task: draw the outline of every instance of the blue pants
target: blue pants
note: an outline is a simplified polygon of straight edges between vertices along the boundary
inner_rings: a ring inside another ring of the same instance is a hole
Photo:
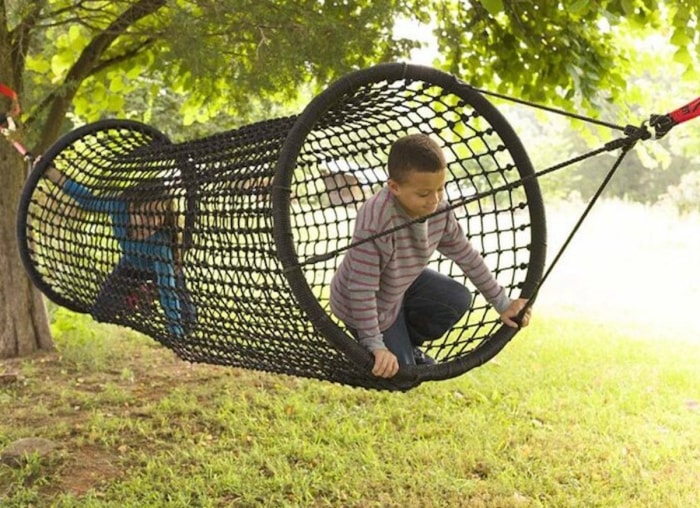
[[[434,270],[424,269],[406,292],[401,310],[395,322],[383,332],[384,341],[388,349],[397,356],[400,365],[415,365],[413,351],[414,347],[421,346],[424,342],[438,339],[451,329],[462,317],[471,305],[471,294],[464,285]]]
[[[171,317],[168,324],[170,332],[177,336],[190,333],[197,321],[197,310],[187,288],[183,272],[176,272],[174,280],[177,302],[171,303],[167,301],[157,287],[157,274],[153,271],[139,269],[121,259],[116,267],[107,277],[99,291],[91,310],[91,314],[98,321],[111,322],[121,314],[132,315],[137,310],[129,305],[128,297],[134,294],[142,298],[148,307],[154,303],[157,297],[167,316],[167,308],[174,308],[177,313],[177,317]],[[141,308],[140,313],[145,314],[155,311],[152,308]],[[152,287],[141,287],[147,283]]]

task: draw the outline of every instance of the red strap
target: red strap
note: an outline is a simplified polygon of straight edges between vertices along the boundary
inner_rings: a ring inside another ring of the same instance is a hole
[[[18,116],[21,112],[17,93],[11,88],[4,84],[0,83],[0,94],[4,95],[12,100],[12,109],[9,116]]]
[[[13,100],[17,100],[17,95],[15,91],[9,87],[1,83],[0,84],[0,93]]]
[[[686,105],[668,114],[668,116],[672,118],[676,124],[682,123],[695,117],[700,115],[700,96],[694,100]]]

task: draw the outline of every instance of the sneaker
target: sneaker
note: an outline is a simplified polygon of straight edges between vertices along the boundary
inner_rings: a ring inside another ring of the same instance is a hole
[[[436,365],[436,360],[431,357],[427,355],[418,347],[414,347],[413,352],[414,357],[416,365]]]

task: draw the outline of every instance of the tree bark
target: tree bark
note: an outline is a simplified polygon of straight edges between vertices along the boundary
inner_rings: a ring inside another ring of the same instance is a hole
[[[52,350],[53,344],[49,324],[42,294],[34,287],[27,276],[19,255],[16,233],[16,213],[26,174],[22,167],[23,162],[8,143],[1,142],[0,147],[0,198],[1,208],[5,213],[0,214],[0,359],[26,356],[39,350]]]
[[[0,140],[0,212],[0,267],[0,359],[26,356],[36,351],[54,349],[43,296],[33,285],[27,276],[19,254],[16,233],[16,214],[26,175],[21,159],[9,143]],[[60,91],[51,97],[47,114],[40,133],[37,146],[33,148],[41,153],[59,136],[62,123],[79,86],[100,64],[100,60],[112,43],[138,21],[153,14],[166,4],[166,0],[134,0],[103,32],[97,35],[83,50],[69,72]],[[7,14],[4,2],[0,2],[0,81],[16,86],[22,83],[25,48],[31,32],[45,2],[36,2],[18,27],[14,39],[7,29]]]

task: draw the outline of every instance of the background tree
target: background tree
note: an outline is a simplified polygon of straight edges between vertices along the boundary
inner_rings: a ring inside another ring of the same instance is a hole
[[[700,6],[692,0],[586,0],[554,1],[486,0],[478,1],[448,0],[435,10],[441,64],[449,71],[461,76],[469,76],[470,83],[540,102],[585,107],[597,112],[619,102],[620,97],[628,93],[628,79],[642,64],[637,43],[653,33],[660,34],[676,48],[673,60],[684,65],[683,78],[689,81],[697,79],[698,35],[697,28]]]
[[[699,7],[692,1],[628,0],[556,2],[485,0],[418,1],[386,0],[298,0],[285,2],[240,0],[4,0],[0,2],[0,81],[17,90],[23,103],[24,141],[40,154],[62,133],[84,122],[114,115],[157,123],[165,133],[188,138],[241,125],[263,115],[270,117],[326,85],[331,80],[354,69],[407,56],[418,44],[419,34],[403,39],[395,37],[395,21],[405,19],[421,22],[426,30],[434,30],[440,53],[434,65],[467,77],[474,85],[486,85],[527,99],[596,108],[615,102],[626,88],[626,77],[635,61],[631,46],[617,43],[621,34],[663,29],[678,48],[675,58],[687,67],[687,76],[692,76],[698,42],[696,32]],[[22,160],[6,142],[0,145],[0,208],[0,358],[18,356],[53,345],[41,297],[27,279],[17,253],[15,237],[15,212],[26,173]]]

